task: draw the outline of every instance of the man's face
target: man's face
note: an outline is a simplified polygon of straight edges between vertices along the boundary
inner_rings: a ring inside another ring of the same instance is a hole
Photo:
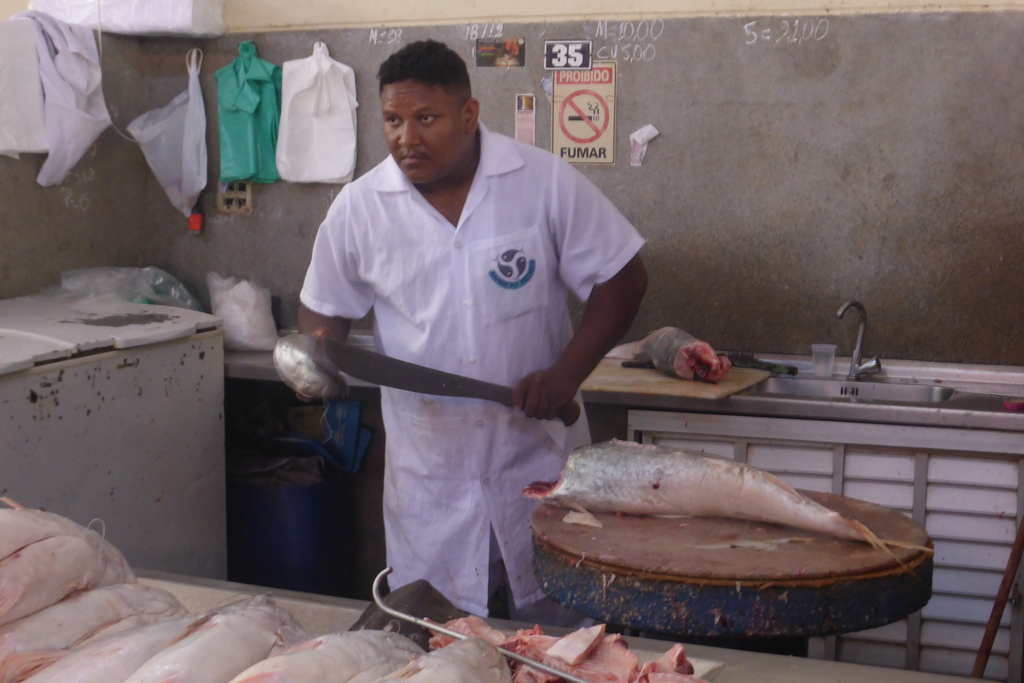
[[[475,162],[475,138],[479,105],[473,97],[467,100],[437,85],[428,85],[414,81],[402,81],[384,86],[381,92],[381,100],[385,135],[390,153],[410,182],[416,185],[442,184],[447,180],[460,179],[462,170],[472,167]]]

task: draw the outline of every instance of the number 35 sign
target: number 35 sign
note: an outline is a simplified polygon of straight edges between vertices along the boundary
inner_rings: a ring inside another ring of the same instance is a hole
[[[545,69],[554,70],[590,70],[592,66],[592,41],[548,40],[545,44]]]

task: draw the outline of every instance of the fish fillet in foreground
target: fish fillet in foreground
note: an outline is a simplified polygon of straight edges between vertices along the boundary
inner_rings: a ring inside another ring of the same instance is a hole
[[[512,677],[504,656],[491,644],[483,640],[475,638],[468,638],[421,656],[390,675],[383,677],[380,681],[404,680],[419,683],[512,683]]]
[[[179,617],[185,616],[187,612],[173,595],[161,589],[136,583],[125,583],[79,592],[48,608],[0,627],[0,683],[24,679],[35,670],[52,663],[69,653],[68,648],[117,631]]]
[[[197,621],[198,617],[184,617],[146,626],[106,638],[75,648],[62,659],[27,679],[28,683],[122,683],[145,662],[158,653],[186,636],[191,628]]]
[[[847,518],[801,494],[774,475],[745,464],[706,456],[694,451],[613,440],[578,448],[571,453],[558,482],[535,482],[524,489],[524,495],[568,507],[642,515],[669,515],[736,518],[793,526],[846,539],[864,541],[876,546],[881,543],[870,530],[858,521]]]
[[[249,667],[271,655],[278,646],[282,649],[307,638],[305,632],[291,614],[277,606],[271,597],[260,595],[223,607],[194,629],[184,638],[163,650],[144,663],[127,679],[125,683],[226,683]]]
[[[343,633],[329,633],[295,645],[277,655],[253,665],[233,679],[230,683],[371,683],[405,666],[416,656],[424,654],[423,650],[411,640],[399,634],[375,630],[363,630]]]
[[[97,533],[61,516],[43,511],[19,507],[12,509],[0,509],[0,624],[9,623],[50,606],[78,590],[135,581],[135,577],[122,554]]]

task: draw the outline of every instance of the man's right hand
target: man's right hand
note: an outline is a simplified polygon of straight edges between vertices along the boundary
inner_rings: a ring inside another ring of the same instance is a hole
[[[311,332],[309,334],[318,344],[322,344],[323,340],[332,336],[331,332],[326,327],[317,327]],[[311,402],[319,400],[321,399],[315,396],[307,395],[296,389],[295,392],[298,399],[304,402]]]
[[[322,350],[322,343],[325,338],[332,338],[342,342],[346,341],[350,331],[352,323],[350,319],[320,315],[301,304],[298,314],[298,326],[301,333],[310,336],[320,347],[320,353],[328,365],[330,364]],[[301,387],[290,382],[286,382],[295,392],[298,399],[305,402],[318,401],[328,397],[319,395],[311,395]],[[344,380],[339,371],[337,380],[344,388]]]

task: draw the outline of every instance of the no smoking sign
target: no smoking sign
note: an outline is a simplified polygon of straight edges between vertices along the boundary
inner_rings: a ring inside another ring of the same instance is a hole
[[[553,86],[553,152],[572,163],[614,164],[614,130],[615,62],[595,62],[590,71],[555,71]]]
[[[572,93],[563,100],[559,114],[559,120],[562,130],[569,139],[580,144],[587,144],[597,141],[608,128],[610,113],[606,100],[599,94],[591,90],[579,90]]]

